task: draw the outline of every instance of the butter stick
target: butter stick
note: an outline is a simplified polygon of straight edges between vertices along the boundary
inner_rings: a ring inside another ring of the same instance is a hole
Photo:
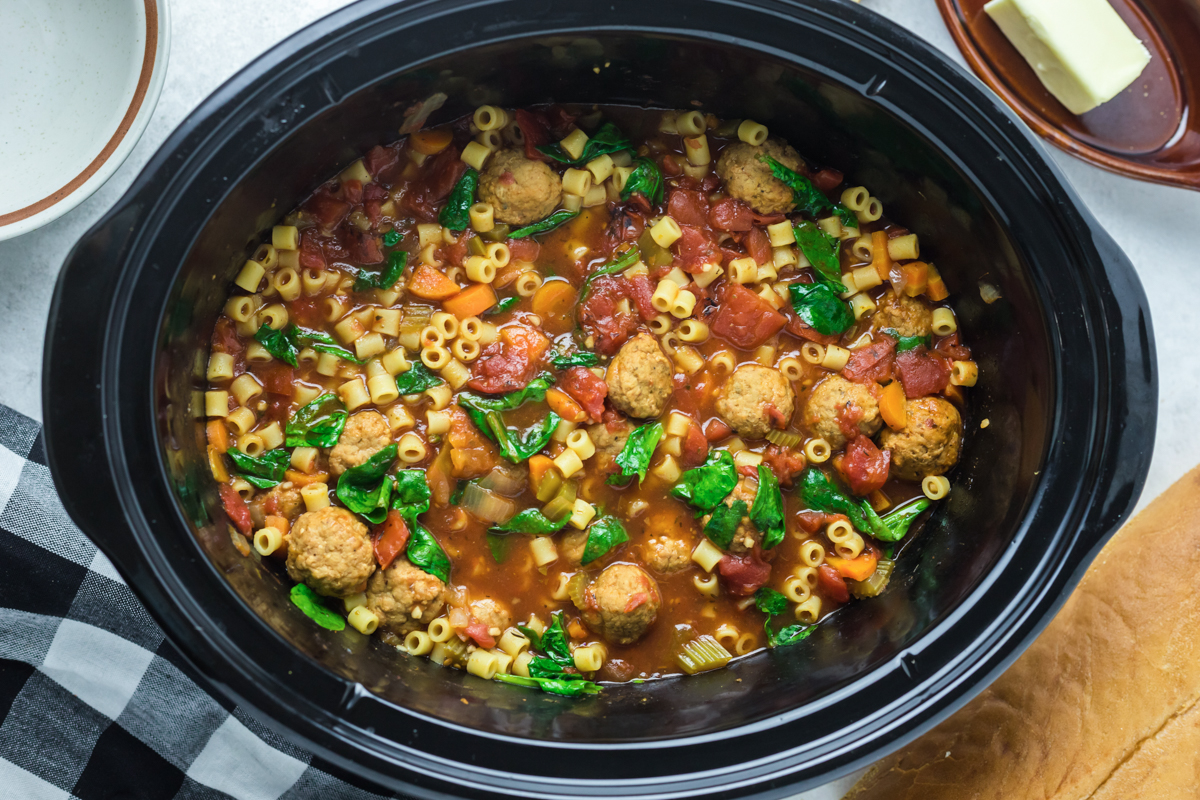
[[[1200,507],[1200,467],[1176,483],[1119,532],[1098,557],[1064,607],[1035,643],[990,687],[944,723],[868,771],[845,800],[1171,800],[1196,797],[1200,738]],[[1182,782],[1188,791],[1172,791]]]
[[[1110,100],[1136,80],[1150,61],[1150,54],[1106,0],[991,0],[983,8],[1034,70],[1047,89],[1075,115],[1082,114]]]

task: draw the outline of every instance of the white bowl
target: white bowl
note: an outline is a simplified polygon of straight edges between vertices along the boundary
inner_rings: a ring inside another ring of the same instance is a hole
[[[144,131],[161,91],[169,46],[169,25],[166,0],[1,0],[0,9],[0,241],[49,223],[83,201],[114,173]]]

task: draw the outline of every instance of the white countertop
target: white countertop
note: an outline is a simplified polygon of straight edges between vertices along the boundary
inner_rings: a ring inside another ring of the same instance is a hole
[[[314,20],[346,4],[343,0],[171,0],[173,37],[165,86],[150,124],[128,160],[105,186],[74,210],[44,228],[0,244],[0,279],[7,288],[0,296],[0,364],[0,402],[41,421],[41,367],[45,323],[54,283],[66,254],[79,237],[119,198],[151,155],[188,112],[231,75],[270,46]],[[1200,253],[1200,193],[1148,184],[1110,174],[1050,148],[1053,156],[1090,209],[1135,263],[1152,308],[1159,360],[1160,402],[1156,448],[1142,506],[1200,461],[1200,437],[1191,433],[1191,407],[1200,391],[1200,347],[1192,347],[1190,325],[1200,303],[1200,275],[1192,271]],[[866,0],[862,3],[917,33],[964,65],[932,0]],[[853,779],[845,779],[798,796],[796,800],[838,800]]]

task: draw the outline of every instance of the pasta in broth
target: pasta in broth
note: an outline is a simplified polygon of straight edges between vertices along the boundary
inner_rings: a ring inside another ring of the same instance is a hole
[[[930,504],[953,491],[947,476],[960,456],[964,391],[978,379],[935,265],[922,259],[917,235],[885,219],[880,201],[833,169],[815,169],[761,124],[701,114],[551,106],[516,110],[482,106],[472,116],[372,149],[293,211],[243,265],[214,331],[205,398],[210,465],[241,552],[277,562],[293,581],[292,600],[319,625],[338,631],[349,625],[405,652],[477,675],[568,695],[597,692],[601,683],[705,671],[766,647],[796,646],[841,605],[884,594],[899,551]]]

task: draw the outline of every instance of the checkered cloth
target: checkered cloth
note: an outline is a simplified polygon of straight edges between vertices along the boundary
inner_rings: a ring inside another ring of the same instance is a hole
[[[48,468],[40,424],[0,404],[0,719],[0,797],[24,800],[226,800],[308,799],[359,800],[383,797],[363,781],[289,744],[228,701],[210,696],[107,559],[68,518],[56,494]]]

